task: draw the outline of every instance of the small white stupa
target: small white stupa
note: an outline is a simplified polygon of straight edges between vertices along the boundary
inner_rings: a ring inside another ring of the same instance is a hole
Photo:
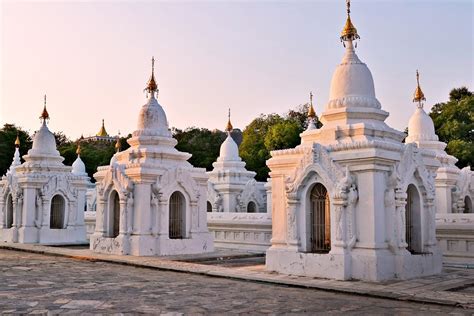
[[[408,129],[408,135],[405,142],[417,144],[418,148],[430,151],[436,155],[436,159],[440,162],[440,166],[437,170],[435,182],[436,188],[436,205],[437,213],[441,214],[452,213],[473,213],[472,204],[474,192],[474,173],[467,167],[461,170],[455,165],[457,159],[445,152],[446,143],[439,141],[438,136],[436,135],[433,121],[429,115],[425,112],[423,103],[426,99],[419,82],[419,74],[416,70],[417,87],[414,94],[413,102],[417,105],[415,111],[409,120]]]
[[[256,173],[245,168],[245,163],[239,155],[239,151],[238,146],[231,135],[233,128],[230,118],[230,108],[226,130],[227,136],[220,148],[220,155],[213,164],[214,169],[209,172],[207,212],[232,212],[261,213],[266,212],[266,191],[263,182],[257,182],[254,178]]]
[[[288,274],[340,279],[358,279],[372,281],[395,279],[404,279],[440,273],[442,263],[435,236],[435,198],[434,179],[439,163],[433,153],[418,150],[413,144],[407,145],[402,143],[405,134],[388,126],[385,121],[389,114],[381,109],[381,104],[376,98],[373,78],[369,69],[356,55],[354,42],[360,38],[350,18],[350,2],[347,0],[347,20],[340,37],[347,51],[332,77],[329,101],[321,117],[323,125],[320,129],[310,128],[301,134],[302,143],[295,148],[270,152],[272,156],[267,162],[270,171],[272,190],[272,244],[266,254],[266,266],[268,270]]]
[[[140,109],[137,129],[128,141],[131,147],[114,155],[109,166],[100,166],[94,176],[97,181],[96,229],[90,240],[90,248],[97,252],[145,256],[201,253],[213,251],[213,240],[207,229],[206,210],[207,176],[203,168],[195,168],[187,161],[192,155],[180,152],[175,148],[177,142],[172,136],[164,110],[157,100],[158,90],[154,75],[154,59],[152,59],[152,73],[146,89],[149,96],[147,103]]]
[[[42,124],[34,136],[33,146],[24,157],[25,162],[20,164],[18,148],[19,139],[16,143],[17,148],[12,166],[0,183],[0,240],[8,242],[54,244],[70,244],[86,242],[86,235],[84,223],[84,215],[85,197],[88,181],[87,173],[71,173],[71,167],[62,164],[63,159],[56,149],[55,135],[49,131],[47,124],[49,117],[46,107],[46,95],[45,97],[45,105],[41,116]]]

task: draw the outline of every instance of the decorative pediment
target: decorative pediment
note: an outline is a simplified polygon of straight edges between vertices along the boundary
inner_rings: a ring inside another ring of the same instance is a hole
[[[197,201],[200,195],[199,191],[199,187],[197,183],[192,176],[189,169],[174,168],[172,169],[168,169],[163,175],[159,176],[157,183],[152,186],[156,194],[161,197],[162,196],[167,197],[172,193],[171,191],[175,190],[177,184],[183,188],[190,197],[191,201]]]
[[[70,181],[64,176],[55,175],[50,177],[45,185],[44,184],[40,190],[40,193],[43,198],[50,199],[54,195],[60,191],[64,196],[66,198],[70,201],[76,200],[77,198],[78,192],[76,188],[72,187]]]
[[[311,146],[298,148],[301,152],[303,154],[296,168],[286,180],[286,190],[287,194],[294,194],[307,176],[309,172],[314,171],[324,179],[327,186],[335,187],[338,182],[345,177],[345,174],[342,167],[331,158],[328,151],[324,147],[316,143]]]
[[[106,195],[112,188],[116,190],[121,198],[128,196],[129,192],[131,192],[133,188],[134,184],[129,177],[125,175],[123,168],[119,165],[112,165],[106,173],[104,178],[97,184],[97,191],[100,196]]]
[[[398,182],[398,187],[405,191],[414,175],[418,179],[420,183],[424,188],[429,199],[433,199],[435,195],[435,185],[434,180],[435,174],[429,171],[424,164],[422,155],[420,150],[416,146],[415,144],[411,143],[406,145],[400,161],[396,166],[396,170]]]
[[[250,201],[254,201],[259,209],[265,209],[266,203],[266,194],[262,195],[259,189],[257,181],[254,179],[252,179],[247,182],[242,191],[237,197],[238,206],[240,207],[241,212],[245,212],[248,204]]]

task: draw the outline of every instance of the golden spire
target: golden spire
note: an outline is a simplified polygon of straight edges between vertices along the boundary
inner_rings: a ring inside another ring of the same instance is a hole
[[[352,41],[360,38],[355,27],[352,23],[350,16],[350,0],[346,0],[347,10],[347,17],[345,25],[341,33],[341,38],[340,36],[341,41]]]
[[[81,145],[79,141],[77,144],[77,145],[76,153],[79,157],[81,153]]]
[[[19,134],[17,131],[17,136],[15,141],[14,143],[16,148],[19,148],[20,147],[20,143]]]
[[[314,111],[313,104],[313,95],[311,91],[310,93],[310,106],[308,112],[308,117],[311,118],[315,118],[316,116],[315,109]]]
[[[233,129],[233,127],[231,123],[230,116],[230,109],[229,107],[228,114],[228,123],[227,121],[226,129],[224,129],[228,132],[231,132]]]
[[[44,97],[44,108],[40,117],[43,121],[44,123],[45,121],[50,119],[49,114],[46,108],[46,104],[47,98],[45,94]]]
[[[152,59],[152,73],[147,85],[146,89],[144,90],[153,95],[154,95],[154,92],[158,92],[158,87],[155,80],[154,73],[154,66],[155,60],[153,56]]]
[[[419,106],[422,106],[421,102],[426,100],[426,99],[423,92],[422,91],[419,82],[419,73],[417,69],[416,73],[417,83],[417,87],[414,94],[413,102],[418,102]]]
[[[105,126],[104,119],[102,119],[102,126],[100,130],[96,135],[96,136],[103,137],[108,137],[108,133],[106,131]]]
[[[121,148],[120,136],[120,132],[117,137],[117,142],[116,140],[115,148],[117,153],[120,152]]]

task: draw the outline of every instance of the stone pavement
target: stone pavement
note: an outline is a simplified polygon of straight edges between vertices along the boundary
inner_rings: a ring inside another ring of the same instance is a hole
[[[0,311],[4,314],[75,314],[112,313],[135,314],[140,313],[170,315],[191,314],[212,314],[216,315],[239,314],[301,314],[305,313],[313,315],[340,314],[375,315],[386,314],[451,315],[470,315],[473,311],[456,307],[400,301],[368,297],[310,289],[289,287],[266,283],[250,282],[185,273],[180,273],[101,262],[78,260],[65,257],[55,257],[32,253],[4,250],[0,250]]]
[[[363,295],[368,297],[388,298],[397,300],[439,304],[439,305],[464,307],[474,313],[474,269],[450,268],[446,267],[441,275],[404,281],[395,281],[380,283],[376,283],[357,281],[340,281],[292,276],[281,275],[264,271],[263,258],[247,252],[220,250],[214,253],[197,256],[149,257],[117,256],[94,253],[83,247],[57,247],[34,245],[10,244],[0,244],[0,248],[11,249],[40,253],[56,256],[62,256],[93,261],[120,263],[140,267],[152,268],[161,270],[185,272],[218,277],[262,282],[273,284],[304,288],[309,288],[343,293]],[[245,262],[244,264],[218,264],[222,258],[236,258]],[[251,257],[258,262],[252,264]]]

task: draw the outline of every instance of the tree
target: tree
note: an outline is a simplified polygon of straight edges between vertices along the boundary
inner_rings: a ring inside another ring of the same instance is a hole
[[[473,92],[469,91],[465,86],[460,88],[453,89],[450,93],[448,102],[436,104],[431,110],[430,115],[433,120],[436,132],[440,140],[447,143],[446,152],[458,158],[457,166],[461,168],[470,165],[474,162],[474,97]]]
[[[177,138],[178,143],[176,147],[179,151],[191,153],[192,157],[188,160],[194,166],[204,168],[208,171],[212,170],[212,163],[217,160],[218,155],[219,156],[220,147],[227,134],[219,130],[213,131],[203,128],[191,127],[184,130],[177,129],[173,129],[173,135],[176,140]]]
[[[20,128],[17,127],[13,124],[5,124],[1,130],[0,128],[0,176],[5,174],[10,166],[13,160],[13,156],[15,151],[15,146],[14,144],[18,134],[20,141],[20,156],[27,154],[28,149],[31,148],[32,141],[28,133]]]

